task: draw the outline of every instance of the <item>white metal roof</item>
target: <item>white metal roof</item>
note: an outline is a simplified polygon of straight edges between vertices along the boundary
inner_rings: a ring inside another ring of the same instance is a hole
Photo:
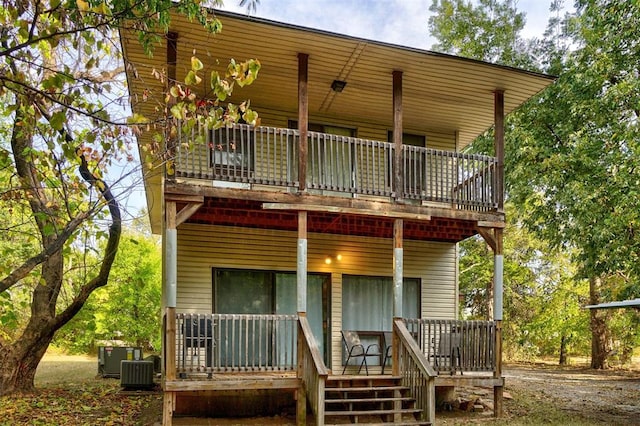
[[[640,297],[635,299],[621,301],[617,301],[602,303],[594,305],[588,305],[584,308],[591,309],[607,309],[618,308],[635,307],[640,308]]]

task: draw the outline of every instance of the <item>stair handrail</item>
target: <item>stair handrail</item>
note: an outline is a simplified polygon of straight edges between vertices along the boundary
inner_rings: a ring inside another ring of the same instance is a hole
[[[437,374],[431,366],[415,340],[409,332],[402,318],[394,318],[393,325],[393,333],[394,337],[393,348],[393,375],[401,377],[401,384],[409,388],[416,402],[416,407],[422,410],[422,420],[435,424],[435,378]]]
[[[323,359],[307,318],[304,313],[298,313],[298,370],[297,375],[300,380],[300,386],[298,394],[298,398],[299,410],[303,412],[306,409],[301,406],[308,400],[315,416],[316,425],[324,425],[325,399],[325,390],[326,382],[329,372],[324,363]],[[298,421],[302,420],[298,417]]]

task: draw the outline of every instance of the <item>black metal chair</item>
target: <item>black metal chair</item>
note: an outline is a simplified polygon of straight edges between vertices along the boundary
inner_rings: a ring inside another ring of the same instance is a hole
[[[342,338],[348,358],[346,359],[342,374],[346,371],[346,368],[351,358],[363,358],[358,369],[358,374],[359,374],[364,364],[366,373],[368,376],[368,370],[367,357],[376,357],[380,358],[382,354],[378,344],[373,344],[369,345],[365,348],[361,342],[359,335],[356,331],[348,330],[342,330]]]
[[[435,364],[438,371],[441,369],[449,369],[452,376],[455,372],[456,368],[461,369],[461,353],[460,349],[461,343],[461,338],[460,333],[454,332],[442,332],[439,337],[439,342],[435,352]]]
[[[184,338],[183,355],[183,360],[186,355],[187,348],[191,348],[192,353],[198,353],[199,348],[205,348],[205,363],[206,367],[212,367],[213,349],[215,345],[214,341],[212,320],[209,318],[202,318],[195,316],[185,320],[183,324],[183,334]]]
[[[384,374],[385,368],[388,360],[392,359],[392,345],[393,333],[391,332],[383,332],[385,349],[384,356],[384,358],[382,366],[382,374]]]

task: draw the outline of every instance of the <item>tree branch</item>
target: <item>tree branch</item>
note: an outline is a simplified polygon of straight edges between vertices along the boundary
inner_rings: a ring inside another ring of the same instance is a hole
[[[58,132],[64,137],[65,141],[71,145],[75,144],[77,147],[76,152],[81,162],[79,168],[79,172],[83,179],[91,186],[97,189],[105,201],[109,210],[112,219],[112,223],[109,227],[109,234],[104,254],[99,272],[97,276],[81,287],[79,292],[68,307],[54,318],[52,326],[54,331],[58,329],[68,322],[82,307],[92,292],[96,289],[107,284],[111,268],[116,256],[122,229],[122,219],[120,209],[116,199],[110,189],[103,180],[93,174],[88,167],[88,163],[80,148],[68,131],[64,127]],[[39,109],[41,114],[49,121],[51,117],[46,109],[45,105],[40,102],[36,104]]]

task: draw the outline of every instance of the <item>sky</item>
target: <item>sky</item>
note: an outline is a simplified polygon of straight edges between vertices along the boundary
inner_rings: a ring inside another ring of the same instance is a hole
[[[433,0],[260,0],[257,9],[253,16],[367,39],[427,50],[436,42],[428,33],[429,7]],[[541,37],[546,28],[551,0],[515,0],[517,9],[526,13],[526,26],[522,34],[526,38]],[[223,10],[246,14],[246,7],[239,7],[240,0],[225,0]]]

